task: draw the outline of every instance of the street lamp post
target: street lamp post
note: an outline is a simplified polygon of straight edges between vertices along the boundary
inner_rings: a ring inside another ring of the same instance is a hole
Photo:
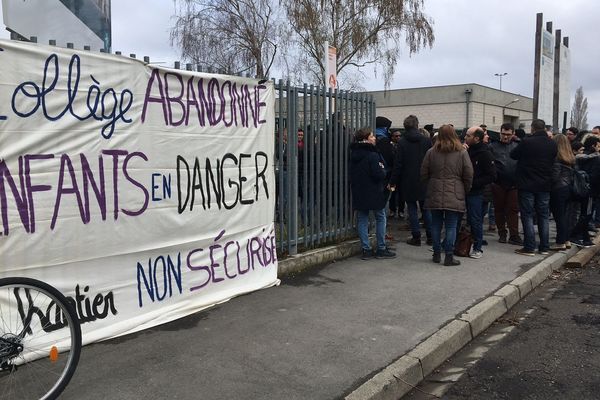
[[[507,75],[508,73],[506,72],[502,72],[504,73],[495,73],[494,75],[499,77],[499,81],[500,85],[499,89],[502,90],[502,77]]]

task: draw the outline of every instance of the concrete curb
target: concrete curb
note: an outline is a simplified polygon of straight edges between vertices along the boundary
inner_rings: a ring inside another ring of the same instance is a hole
[[[446,360],[488,327],[542,282],[555,271],[572,259],[573,255],[589,250],[586,254],[587,262],[600,249],[600,245],[592,248],[579,251],[574,247],[565,251],[558,252],[546,258],[533,267],[486,298],[469,308],[458,318],[451,321],[394,363],[385,368],[346,397],[349,400],[399,399],[407,393]],[[415,371],[417,364],[421,371]]]
[[[580,251],[566,262],[565,267],[570,268],[580,268],[588,262],[600,249],[599,247],[600,243],[600,235],[593,240],[595,246],[589,248],[585,248]]]
[[[338,244],[301,253],[295,256],[290,256],[282,260],[278,261],[278,277],[280,277],[300,272],[306,269],[326,264],[338,260],[350,257],[360,253],[361,247],[359,240],[351,240]]]

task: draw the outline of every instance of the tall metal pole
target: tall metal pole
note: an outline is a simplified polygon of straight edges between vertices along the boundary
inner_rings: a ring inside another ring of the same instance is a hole
[[[509,73],[506,72],[502,73],[495,73],[494,75],[499,77],[500,86],[499,89],[502,90],[502,77],[508,74]]]

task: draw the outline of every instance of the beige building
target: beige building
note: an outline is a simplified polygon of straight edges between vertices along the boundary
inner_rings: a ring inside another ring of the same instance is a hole
[[[486,124],[490,130],[499,131],[502,122],[512,122],[516,129],[521,122],[527,125],[532,121],[533,98],[507,92],[476,84],[454,85],[369,92],[374,98],[376,105],[376,115],[386,117],[393,121],[392,127],[402,127],[402,123],[405,117],[411,114],[416,115],[419,119],[420,125],[433,124],[435,128],[448,123],[452,124],[458,129],[475,125]]]

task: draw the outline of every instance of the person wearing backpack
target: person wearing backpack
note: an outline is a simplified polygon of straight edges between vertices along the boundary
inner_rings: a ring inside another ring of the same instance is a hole
[[[571,201],[571,194],[574,176],[575,157],[572,152],[569,140],[564,134],[557,134],[553,138],[557,145],[558,153],[553,166],[552,175],[552,190],[550,194],[550,208],[556,224],[556,243],[550,247],[550,250],[558,251],[567,249],[567,240],[569,236],[569,227],[567,217],[567,210],[568,206]]]

